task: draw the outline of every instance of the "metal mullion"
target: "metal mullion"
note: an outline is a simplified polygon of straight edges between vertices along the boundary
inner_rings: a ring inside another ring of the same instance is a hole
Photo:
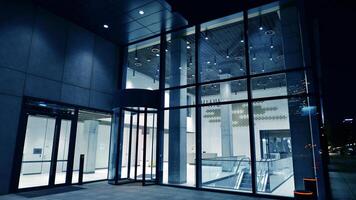
[[[165,91],[168,90],[185,89],[183,88],[195,87],[196,85],[196,83],[191,84],[183,85],[176,86],[165,88],[164,89]]]
[[[253,108],[253,104],[251,100],[252,98],[252,92],[251,79],[250,72],[251,74],[249,55],[249,46],[248,25],[248,2],[247,0],[243,2],[245,3],[243,11],[244,38],[245,60],[247,75],[247,83],[248,105],[249,124],[250,146],[250,154],[251,160],[250,167],[251,165],[252,193],[255,194],[257,189],[256,186],[256,167],[255,142],[254,127]]]
[[[157,119],[156,150],[156,183],[160,184],[161,183],[163,182],[163,167],[164,135],[164,109],[165,93],[164,88],[165,90],[165,81],[166,55],[166,51],[160,51],[160,66],[159,77],[160,79],[159,84],[160,104],[157,110]],[[160,44],[160,49],[166,49],[167,45],[166,37],[166,33],[161,33]]]
[[[129,137],[129,143],[128,158],[128,164],[127,175],[127,179],[130,179],[131,162],[131,152],[132,144],[131,146],[132,140],[132,134],[133,118],[133,114],[131,111],[130,118],[130,122]]]
[[[190,105],[178,106],[165,107],[164,110],[173,110],[178,109],[189,108],[196,107],[195,103],[194,105]]]
[[[57,161],[59,145],[60,134],[61,126],[61,118],[57,117],[56,117],[54,134],[52,146],[51,163],[50,167],[49,180],[49,186],[54,186],[55,184],[56,169],[57,165]]]
[[[79,113],[78,109],[75,109],[75,116],[73,120],[71,120],[71,126],[69,144],[68,151],[68,155],[66,180],[66,184],[69,185],[71,184],[72,180],[74,162],[75,152],[76,137],[77,131],[78,117],[78,113]]]
[[[253,78],[266,76],[278,74],[288,73],[293,72],[304,71],[311,68],[302,67],[298,67],[300,68],[295,68],[291,69],[281,70],[269,72],[254,74],[247,75],[243,76],[232,77],[230,78],[213,80],[200,83],[197,84],[201,86],[203,85],[206,85],[218,83],[230,81],[234,81],[247,79],[248,77]]]
[[[137,112],[137,121],[136,125],[137,123],[136,136],[136,143],[135,158],[135,170],[134,179],[136,182],[137,178],[137,173],[138,157],[138,152],[139,136],[139,132],[140,126],[139,122],[140,118],[140,114],[141,113]]]
[[[147,184],[145,183],[146,179],[146,159],[147,143],[147,111],[146,113],[147,109],[145,106],[144,117],[144,125],[143,129],[144,127],[143,134],[143,166],[142,181],[142,185],[143,185]]]
[[[195,81],[195,106],[196,120],[195,118],[196,124],[196,135],[195,133],[196,138],[195,142],[196,150],[196,167],[195,172],[196,170],[195,178],[196,184],[196,188],[201,188],[202,184],[202,163],[201,159],[202,157],[201,155],[202,149],[201,140],[202,142],[201,135],[201,107],[199,106],[201,97],[199,84],[200,80],[200,75],[199,70],[200,72],[199,61],[200,37],[200,32],[201,26],[196,24],[195,29]]]

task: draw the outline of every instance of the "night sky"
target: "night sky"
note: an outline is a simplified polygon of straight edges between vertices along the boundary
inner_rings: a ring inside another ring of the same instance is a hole
[[[344,118],[356,118],[356,42],[356,4],[352,1],[342,0],[325,1],[319,4],[320,8],[319,12],[320,20],[320,39],[322,75],[322,86],[324,94],[324,103],[325,115],[328,126],[334,128],[328,133],[333,135],[332,139],[339,139],[342,141],[342,134],[340,134],[337,128],[341,123]]]

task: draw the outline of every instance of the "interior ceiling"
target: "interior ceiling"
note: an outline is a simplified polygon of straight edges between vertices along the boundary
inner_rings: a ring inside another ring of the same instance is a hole
[[[246,70],[244,52],[244,43],[240,41],[243,37],[243,21],[239,21],[232,23],[210,29],[206,32],[203,24],[202,27],[200,50],[200,61],[203,69],[201,72],[201,81],[219,80],[221,75],[227,75],[231,77],[237,77],[246,75]],[[285,65],[283,49],[281,22],[278,10],[269,13],[263,14],[261,18],[258,14],[249,19],[249,28],[250,62],[253,74],[282,70],[285,69]],[[153,50],[159,50],[159,45],[156,40],[156,43],[152,45],[144,44],[130,45],[128,57],[128,66],[136,72],[139,72],[151,77],[153,82],[157,81],[159,76],[159,58]],[[172,39],[167,42],[166,78],[166,83],[170,85],[170,79],[175,75],[170,72],[170,67],[180,67],[174,65],[171,61],[171,54],[173,46],[177,44],[176,40],[180,40],[184,43],[183,48],[186,53],[187,84],[194,83],[195,78],[194,49],[194,36],[190,29],[186,35]],[[286,74],[278,74],[271,76],[265,76],[253,79],[252,84],[253,89],[262,89],[286,86]],[[218,84],[212,84],[202,87],[202,95],[210,95],[219,94],[220,88]],[[232,92],[246,91],[246,80],[232,81]],[[304,87],[294,88],[296,90],[304,90]],[[258,30],[262,21],[263,30]],[[296,76],[298,80],[303,81],[303,78]],[[207,33],[209,40],[204,40]],[[190,90],[193,94],[194,87]],[[292,87],[289,83],[288,87]],[[190,48],[185,47],[190,46]]]
[[[169,30],[181,27],[189,23],[177,12],[173,12],[171,7],[165,0],[32,0],[41,6],[58,15],[68,19],[81,26],[86,28],[91,31],[120,45],[122,45],[160,33],[162,29]],[[110,25],[108,29],[103,28],[104,24]],[[144,14],[138,12],[142,10]]]

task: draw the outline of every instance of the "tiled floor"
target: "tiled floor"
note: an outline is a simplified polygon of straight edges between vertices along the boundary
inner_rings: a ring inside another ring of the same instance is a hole
[[[82,187],[86,189],[63,193],[44,196],[31,198],[33,200],[82,200],[86,199],[95,200],[142,200],[163,200],[167,199],[172,200],[245,200],[266,199],[234,194],[228,194],[213,192],[199,191],[195,190],[185,189],[163,186],[151,185],[153,186],[143,186],[136,184],[129,184],[117,186],[107,184],[106,182],[99,182],[83,185]],[[28,198],[15,194],[9,194],[11,195],[0,196],[0,200],[17,200],[28,199]]]

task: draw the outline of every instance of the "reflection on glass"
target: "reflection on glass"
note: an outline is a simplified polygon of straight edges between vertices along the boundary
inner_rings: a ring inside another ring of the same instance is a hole
[[[202,115],[201,119],[202,127],[202,186],[208,188],[234,190],[248,192],[252,192],[252,182],[250,162],[250,154],[248,106],[246,103],[241,103],[237,104],[227,104],[216,106],[206,106],[202,107]]]
[[[252,85],[252,98],[258,98],[274,96],[283,96],[287,95],[306,94],[306,83],[305,79],[304,72],[293,72],[289,73],[283,73],[264,76],[253,78],[251,79]]]
[[[233,15],[212,21],[201,25],[202,30],[200,40],[199,58],[200,64],[200,81],[203,82],[242,76],[246,75],[244,42],[243,17],[242,13],[238,13]]]
[[[19,184],[18,188],[24,188],[40,186],[45,186],[49,184],[49,173],[50,169],[53,146],[53,142],[55,126],[55,118],[35,116],[30,115],[28,118],[26,132],[25,142],[23,152],[21,171]]]
[[[148,40],[128,47],[127,61],[126,82],[126,89],[134,88],[143,89],[155,90],[159,88],[159,84],[160,52],[160,38],[153,38],[155,39]]]
[[[203,85],[200,87],[201,91],[201,103],[204,104],[220,102],[228,101],[241,100],[247,99],[246,79],[241,79],[243,80],[229,81],[216,83]]]
[[[185,108],[183,109],[178,109],[170,110],[165,112],[165,129],[164,136],[163,179],[163,183],[168,184],[191,186],[195,186],[195,167],[196,169],[195,158],[196,151],[195,142],[195,108]]]
[[[256,74],[281,70],[303,67],[302,47],[301,46],[298,19],[298,15],[295,7],[287,1],[284,1],[284,3],[276,2],[252,9],[248,11],[249,20],[248,24],[250,60],[251,74]]]
[[[109,146],[110,140],[111,119],[111,115],[101,113],[85,111],[80,109],[78,119],[77,130],[74,161],[72,183],[78,183],[79,162],[81,153],[85,155],[84,164],[84,171],[83,180],[84,182],[98,180],[107,179],[108,169]]]
[[[195,37],[194,33],[195,33],[194,27],[171,33],[167,35],[166,65],[166,88],[170,87],[181,86],[195,83]]]

